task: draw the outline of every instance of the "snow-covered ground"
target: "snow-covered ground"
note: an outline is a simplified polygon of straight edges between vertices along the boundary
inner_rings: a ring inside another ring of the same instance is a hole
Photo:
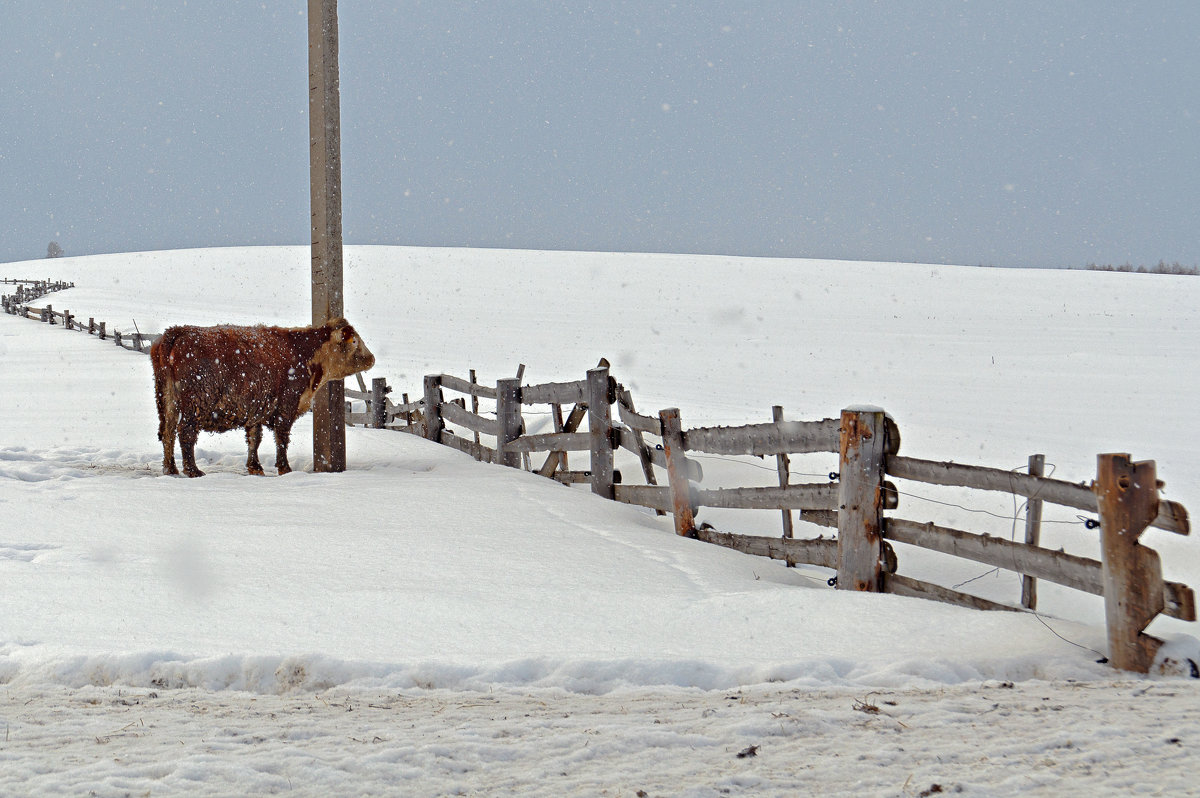
[[[86,336],[0,314],[0,699],[0,792],[126,794],[297,792],[514,794],[928,794],[960,788],[974,794],[1184,792],[1200,697],[1185,660],[1200,659],[1196,625],[1160,618],[1150,630],[1168,641],[1163,673],[1133,679],[1096,662],[1106,644],[1100,600],[1043,584],[1043,617],[972,612],[926,601],[830,591],[821,569],[793,569],[673,536],[668,520],[521,472],[486,465],[406,434],[349,429],[350,470],[339,475],[311,474],[310,421],[296,425],[290,476],[247,478],[242,435],[203,436],[198,449],[204,480],[161,478],[149,359]],[[1016,469],[1042,451],[1060,479],[1091,479],[1097,452],[1124,451],[1156,462],[1168,497],[1200,509],[1200,456],[1190,410],[1200,371],[1200,279],[1185,277],[679,256],[348,247],[346,311],[378,358],[373,375],[415,395],[424,373],[477,371],[487,383],[527,365],[527,382],[577,379],[603,355],[644,411],[680,406],[685,425],[763,421],[781,403],[789,418],[824,418],[855,402],[882,405],[899,422],[903,454]],[[1,276],[74,280],[78,286],[46,301],[124,330],[158,331],[171,323],[305,323],[308,313],[306,248],[266,248],[110,255],[4,265]],[[901,485],[902,516],[1010,536],[1022,517],[1014,499]],[[1020,591],[1015,576],[913,550],[900,550],[902,572],[1012,603]],[[1192,539],[1150,530],[1144,540],[1162,553],[1166,577],[1200,587],[1200,555]],[[1044,544],[1097,558],[1096,536],[1068,511],[1047,515]],[[704,460],[705,484],[774,480],[774,463]],[[778,533],[778,513],[700,513],[728,531]],[[797,457],[792,470],[824,474],[832,464]]]

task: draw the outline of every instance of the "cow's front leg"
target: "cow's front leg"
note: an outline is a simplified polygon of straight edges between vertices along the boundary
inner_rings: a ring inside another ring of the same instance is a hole
[[[246,436],[248,452],[247,467],[248,473],[252,475],[264,475],[264,471],[258,456],[258,449],[261,442],[262,434],[262,424],[255,424],[246,427]]]
[[[274,430],[274,434],[276,445],[276,465],[278,474],[282,475],[292,472],[288,460],[287,450],[290,440],[290,425],[279,425]]]
[[[198,477],[205,475],[197,466],[195,460],[195,447],[198,437],[198,425],[193,422],[181,422],[178,429],[178,435],[182,454],[184,474],[189,477]]]

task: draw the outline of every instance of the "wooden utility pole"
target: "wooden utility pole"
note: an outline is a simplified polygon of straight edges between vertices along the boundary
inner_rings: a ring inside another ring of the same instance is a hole
[[[341,201],[340,123],[337,8],[337,0],[309,0],[308,4],[311,225],[312,247],[311,277],[312,283],[312,324],[317,325],[344,316]],[[318,393],[313,404],[313,430],[314,470],[320,472],[338,472],[346,470],[346,454],[344,406],[344,382],[333,379]]]

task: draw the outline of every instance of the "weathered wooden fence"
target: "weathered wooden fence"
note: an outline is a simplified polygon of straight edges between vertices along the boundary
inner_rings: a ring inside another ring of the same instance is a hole
[[[654,416],[637,413],[628,390],[612,379],[605,361],[579,381],[522,386],[520,379],[500,379],[493,387],[446,374],[425,376],[421,399],[393,406],[381,379],[357,395],[368,403],[368,412],[356,418],[373,426],[407,430],[489,462],[530,470],[567,484],[586,483],[596,495],[672,514],[676,533],[758,556],[833,569],[837,588],[928,598],[979,609],[1035,611],[1038,579],[1104,597],[1111,663],[1120,669],[1147,672],[1161,643],[1142,631],[1160,613],[1187,621],[1197,620],[1192,589],[1163,579],[1158,554],[1136,540],[1148,525],[1185,535],[1191,531],[1186,510],[1177,503],[1160,499],[1153,463],[1132,463],[1124,453],[1099,455],[1097,475],[1091,487],[1041,476],[1041,456],[1031,457],[1030,474],[899,456],[900,429],[881,408],[849,407],[837,417],[815,421],[784,421],[781,408],[774,408],[773,422],[729,427],[684,427],[679,409],[667,408]],[[896,517],[900,493],[893,480],[1007,493],[1028,499],[1024,542]],[[1023,576],[1021,605],[1007,605],[902,575],[894,544],[909,545],[1012,571]],[[1039,546],[1042,504],[1056,504],[1098,515],[1099,561]],[[703,470],[690,455],[776,457],[779,485],[702,489]],[[783,511],[784,537],[735,534],[695,522],[701,507]],[[827,482],[790,484],[789,457],[816,453],[837,456]],[[797,519],[836,531],[835,537],[793,538],[793,512]],[[526,433],[526,420],[534,414],[552,419],[552,431]],[[630,452],[632,468],[615,468],[614,451]],[[666,474],[666,484],[658,484],[657,471]]]
[[[1104,597],[1110,662],[1119,669],[1147,672],[1162,642],[1143,632],[1158,614],[1195,622],[1195,599],[1191,587],[1163,579],[1159,555],[1138,541],[1149,526],[1184,535],[1191,533],[1188,513],[1179,503],[1161,499],[1154,462],[1133,462],[1128,454],[1101,454],[1091,486],[1044,477],[1042,455],[1031,456],[1027,473],[901,456],[898,425],[879,407],[851,407],[832,419],[787,422],[780,407],[773,408],[773,422],[729,427],[685,427],[676,407],[649,416],[637,412],[630,392],[610,375],[608,362],[603,360],[578,381],[522,385],[523,368],[492,386],[446,374],[426,375],[420,398],[393,403],[383,377],[344,392],[348,400],[363,402],[366,412],[356,412],[347,401],[347,423],[409,432],[457,449],[483,461],[530,470],[568,485],[583,482],[598,496],[672,515],[676,533],[753,555],[836,570],[836,588],[927,598],[985,610],[1034,611],[1039,580]],[[1023,542],[895,516],[900,491],[891,480],[1009,494],[1027,499]],[[913,546],[1021,574],[1021,605],[1008,605],[902,575],[894,544]],[[1099,560],[1039,546],[1044,504],[1054,504],[1097,515]],[[703,469],[690,455],[776,457],[778,485],[702,489]],[[783,537],[735,534],[695,522],[701,507],[782,511]],[[106,324],[89,319],[86,326],[68,311],[32,307],[4,296],[4,311],[106,337]],[[836,466],[825,483],[790,483],[789,457],[827,453]],[[793,538],[793,512],[799,520],[836,531],[836,537]],[[155,335],[112,333],[119,345],[146,352]],[[633,468],[617,468],[616,452],[623,452]],[[526,423],[535,419],[543,430],[528,432]],[[48,293],[54,283],[36,281]]]

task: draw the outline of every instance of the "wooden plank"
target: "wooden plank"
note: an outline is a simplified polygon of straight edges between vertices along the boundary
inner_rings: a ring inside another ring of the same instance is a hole
[[[839,419],[826,419],[821,421],[809,422],[796,421],[776,423],[753,424],[736,427],[701,427],[684,431],[684,449],[722,455],[773,455],[783,453],[838,452],[840,423]]]
[[[981,610],[1019,612],[1024,612],[1022,608],[998,603],[930,583],[899,575],[885,573],[882,580],[884,592],[909,597],[935,600],[945,603]]]
[[[1164,607],[1163,614],[1185,621],[1192,622],[1197,620],[1195,599],[1193,590],[1188,586],[1178,583],[1164,581]]]
[[[521,404],[565,404],[586,402],[587,380],[558,383],[548,383],[522,387],[520,397]]]
[[[563,465],[567,463],[567,456],[565,452],[551,452],[543,466],[536,471],[542,476],[551,477]],[[569,433],[576,432],[587,414],[586,404],[580,403],[575,406],[562,426],[563,432]]]
[[[836,539],[786,539],[773,537],[740,535],[716,531],[710,527],[703,526],[695,530],[695,537],[699,540],[739,551],[747,554],[785,561],[790,565],[805,564],[829,568],[837,568],[838,546]]]
[[[783,487],[774,486],[712,489],[697,489],[692,492],[693,504],[714,508],[774,510],[795,509],[834,510],[839,508],[839,485],[832,483],[790,485]]]
[[[907,544],[1031,576],[1095,595],[1102,595],[1101,562],[1082,557],[1032,546],[1002,538],[972,533],[929,523],[923,524],[899,518],[886,518],[884,528],[884,537],[888,540]]]
[[[517,452],[570,451],[589,451],[591,443],[590,433],[549,433],[533,435],[524,435],[506,443],[505,450]]]
[[[931,484],[997,491],[1045,501],[1098,514],[1098,504],[1090,486],[1042,477],[1036,477],[1012,471],[947,462],[938,462],[890,455],[887,462],[887,473],[895,477]],[[1183,535],[1190,535],[1190,521],[1186,508],[1173,501],[1160,500],[1158,513],[1150,526]]]
[[[498,435],[498,425],[496,420],[476,415],[454,403],[450,402],[441,405],[441,417],[445,422],[471,430],[494,436]]]
[[[961,487],[1010,493],[1027,498],[1033,498],[1094,513],[1098,510],[1096,498],[1089,486],[1042,477],[1031,476],[1014,471],[948,462],[937,462],[893,455],[887,458],[886,469],[889,476],[930,484]]]
[[[480,444],[476,444],[471,440],[458,436],[447,430],[443,430],[440,436],[442,444],[458,450],[472,456],[477,460],[494,463],[498,462],[496,450]]]
[[[440,377],[442,387],[468,395],[495,400],[497,397],[495,388],[480,384],[473,384],[467,380],[443,373]]]
[[[632,399],[628,398],[629,406],[623,401],[618,401],[618,414],[621,422],[632,430],[661,437],[662,430],[660,419],[642,415],[635,412],[632,406]],[[624,388],[620,394],[628,395],[628,390]]]
[[[591,484],[591,473],[586,471],[558,471],[553,475],[553,479],[566,485],[579,484]]]
[[[633,485],[616,484],[614,488],[614,497],[616,501],[650,508],[663,513],[672,511],[672,504],[669,486]]]
[[[816,525],[838,529],[838,512],[835,510],[815,510],[801,509],[799,512],[799,520]]]
[[[640,448],[638,445],[637,438],[634,430],[624,427],[619,427],[620,446],[632,453],[640,455]],[[645,446],[647,456],[652,464],[666,469],[666,459],[664,449]]]

